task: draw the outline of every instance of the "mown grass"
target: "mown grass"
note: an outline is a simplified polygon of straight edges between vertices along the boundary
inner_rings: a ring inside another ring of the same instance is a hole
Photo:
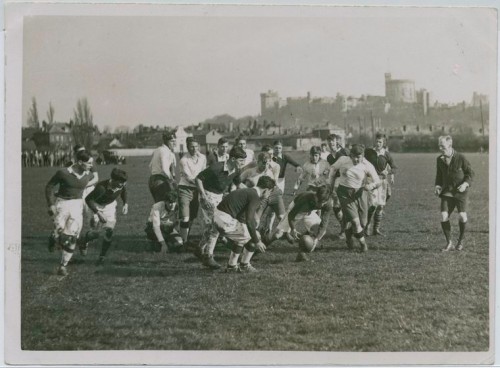
[[[392,199],[389,203],[383,225],[385,237],[368,237],[370,252],[363,254],[347,251],[343,241],[334,239],[339,227],[333,218],[323,249],[313,253],[309,263],[294,263],[297,249],[285,242],[278,242],[267,252],[256,257],[253,263],[260,271],[255,274],[227,274],[205,270],[191,254],[151,254],[143,229],[152,202],[147,188],[148,158],[131,159],[124,167],[129,173],[130,215],[119,217],[114,244],[104,267],[94,265],[100,247],[96,244],[85,259],[76,254],[68,276],[62,280],[54,274],[60,255],[47,253],[46,239],[51,227],[43,196],[44,185],[54,170],[49,168],[27,169],[23,170],[22,279],[22,348],[29,350],[97,350],[118,349],[205,350],[372,351],[487,351],[489,344],[488,278],[488,155],[468,155],[477,174],[472,190],[466,250],[462,252],[440,253],[444,242],[439,223],[438,200],[432,195],[436,155],[420,154],[416,155],[394,155],[400,168]],[[215,258],[222,263],[226,262],[229,250],[219,247]],[[98,167],[101,178],[107,177],[112,167]],[[287,185],[292,186],[296,175],[291,169]],[[452,225],[456,238],[458,220],[453,216]],[[199,232],[198,223],[193,231],[195,237]]]

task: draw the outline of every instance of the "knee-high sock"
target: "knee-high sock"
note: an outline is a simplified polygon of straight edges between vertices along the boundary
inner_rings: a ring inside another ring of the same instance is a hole
[[[445,221],[441,222],[441,226],[447,242],[448,243],[450,242],[451,234],[451,227],[449,219],[448,221]]]
[[[465,222],[459,221],[459,241],[463,240],[465,233],[466,226],[467,222]]]
[[[370,224],[377,207],[375,206],[370,206],[368,210],[367,218],[367,222],[365,226],[365,228],[368,228],[369,224]]]
[[[380,227],[381,222],[384,214],[383,209],[385,208],[382,206],[377,206],[375,212],[373,216],[373,224],[374,230],[377,229],[377,231]]]
[[[249,251],[248,249],[244,248],[241,257],[241,263],[244,264],[248,264],[250,261],[254,253],[254,252]]]
[[[62,249],[61,265],[63,266],[67,266],[73,255],[74,251],[76,247],[76,241],[74,240],[69,243],[63,244]]]
[[[102,257],[106,256],[107,252],[109,249],[111,245],[111,240],[109,240],[103,239],[102,244],[100,255]]]

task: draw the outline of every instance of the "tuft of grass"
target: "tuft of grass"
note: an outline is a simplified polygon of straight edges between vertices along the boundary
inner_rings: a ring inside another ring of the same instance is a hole
[[[439,224],[439,200],[433,196],[435,155],[424,154],[414,155],[394,154],[399,170],[383,223],[385,237],[367,237],[370,251],[365,254],[348,251],[343,241],[336,239],[338,225],[333,217],[322,249],[312,253],[310,262],[294,263],[298,249],[284,241],[274,243],[266,253],[258,255],[252,262],[259,272],[255,274],[230,274],[208,271],[189,253],[159,255],[151,252],[143,231],[152,201],[147,188],[148,158],[132,158],[123,167],[129,174],[129,216],[119,216],[113,244],[107,262],[102,266],[94,265],[100,249],[100,242],[93,243],[86,258],[75,253],[69,276],[61,279],[54,274],[60,255],[47,253],[47,237],[52,227],[43,198],[43,187],[55,170],[48,168],[23,168],[21,315],[22,350],[250,350],[323,351],[487,351],[489,346],[488,273],[488,176],[486,155],[468,155],[476,172],[476,180],[471,190],[467,244],[464,252],[440,253],[444,241]],[[215,259],[222,264],[226,263],[229,252],[225,247],[217,247]],[[101,178],[109,176],[112,166],[99,166],[98,171]],[[289,190],[296,175],[291,169],[286,181]],[[199,236],[200,224],[198,220],[193,227],[193,237]],[[459,227],[455,216],[452,221],[455,238]],[[305,161],[306,154],[293,153],[301,161]]]

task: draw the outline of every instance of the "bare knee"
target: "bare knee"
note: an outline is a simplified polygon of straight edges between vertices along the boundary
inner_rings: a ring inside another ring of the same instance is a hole
[[[449,213],[447,212],[441,212],[441,220],[442,222],[446,222],[449,221]]]
[[[468,218],[467,217],[467,213],[465,212],[459,212],[459,221],[463,223],[467,222]]]

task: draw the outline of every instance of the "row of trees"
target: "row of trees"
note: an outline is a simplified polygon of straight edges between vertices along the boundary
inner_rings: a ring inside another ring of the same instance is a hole
[[[73,119],[70,120],[70,124],[75,144],[81,144],[87,147],[92,147],[94,134],[97,128],[94,124],[93,119],[93,115],[89,104],[87,98],[78,99],[76,107],[73,112]],[[47,121],[43,120],[40,125],[40,121],[36,99],[34,96],[32,99],[31,105],[28,111],[27,122],[28,127],[38,129],[42,129],[47,132],[55,122],[55,110],[51,102],[49,102],[49,107],[46,114],[47,116]]]

